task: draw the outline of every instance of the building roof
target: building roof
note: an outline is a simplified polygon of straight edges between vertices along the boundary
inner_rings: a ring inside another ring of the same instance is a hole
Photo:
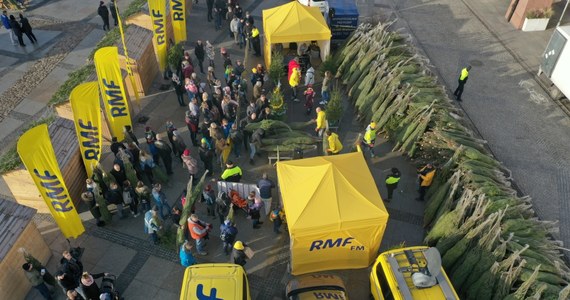
[[[140,59],[144,53],[150,40],[152,42],[153,35],[152,31],[136,25],[131,25],[127,27],[125,34],[125,41],[128,53],[130,58],[136,60]],[[118,48],[119,55],[124,55],[123,46],[121,41],[119,40],[116,45]]]
[[[15,243],[36,212],[36,209],[22,205],[14,201],[0,198],[0,260],[3,260]]]

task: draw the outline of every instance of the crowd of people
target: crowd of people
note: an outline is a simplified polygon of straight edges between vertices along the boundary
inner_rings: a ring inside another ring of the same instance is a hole
[[[28,38],[32,44],[38,43],[31,26],[28,19],[21,13],[19,15],[19,22],[14,15],[8,15],[5,9],[0,17],[1,21],[1,25],[8,31],[11,42],[14,46],[19,44],[20,46],[25,47],[23,37],[24,33]]]
[[[51,300],[56,298],[56,292],[54,288],[60,288],[67,299],[74,300],[118,300],[120,297],[114,286],[115,277],[109,273],[92,273],[85,271],[80,258],[82,252],[72,250],[78,248],[74,248],[69,251],[64,250],[54,277],[43,265],[34,265],[33,263],[27,262],[21,266],[27,278],[33,287],[42,295],[44,299]],[[101,282],[101,286],[97,284],[96,279],[103,278]]]

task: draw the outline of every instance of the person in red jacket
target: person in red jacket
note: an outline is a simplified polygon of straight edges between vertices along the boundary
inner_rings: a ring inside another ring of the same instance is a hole
[[[288,66],[288,81],[290,80],[292,73],[293,75],[293,70],[297,68],[298,69],[300,69],[299,61],[299,57],[296,57],[289,61]]]
[[[199,255],[206,256],[208,253],[204,251],[205,244],[208,237],[208,233],[212,230],[212,225],[203,221],[199,220],[198,215],[192,214],[188,219],[188,228],[191,236],[196,242],[196,249]]]

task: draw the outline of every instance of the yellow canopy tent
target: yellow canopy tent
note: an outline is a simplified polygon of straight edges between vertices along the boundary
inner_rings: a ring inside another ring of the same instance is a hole
[[[293,275],[335,269],[351,269],[368,267],[376,257],[388,219],[388,214],[376,186],[362,153],[351,153],[342,155],[318,157],[277,163],[277,172],[281,195],[290,235],[291,271]]]
[[[266,67],[269,67],[271,62],[271,45],[279,43],[304,42],[317,41],[319,45],[321,53],[321,59],[324,60],[330,51],[330,46],[331,32],[325,20],[318,7],[308,7],[301,4],[297,1],[292,2],[276,7],[262,11],[264,36],[265,58]]]

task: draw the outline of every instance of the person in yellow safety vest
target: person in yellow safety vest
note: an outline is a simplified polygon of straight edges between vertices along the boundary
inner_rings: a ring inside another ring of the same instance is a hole
[[[458,79],[458,86],[454,92],[453,96],[455,96],[457,101],[462,101],[461,98],[464,88],[464,86],[468,79],[470,69],[471,71],[471,66],[467,66],[461,70],[461,73]]]
[[[339,154],[343,147],[343,146],[337,134],[328,130],[326,130],[325,134],[326,134],[328,142],[328,147],[327,152],[330,156],[330,154],[334,155]]]
[[[253,47],[255,53],[253,54],[256,56],[261,56],[260,42],[259,31],[255,26],[252,27],[251,35]]]
[[[419,182],[419,197],[415,199],[418,201],[424,201],[425,194],[427,190],[431,185],[436,171],[434,167],[431,163],[426,164],[423,168],[422,168],[418,170]]]
[[[366,128],[364,133],[362,146],[366,149],[366,148],[370,150],[371,158],[375,158],[374,149],[375,140],[376,138],[378,129],[376,123],[372,121]]]
[[[326,114],[324,110],[320,107],[317,107],[316,110],[317,115],[316,122],[316,126],[315,131],[318,136],[321,137],[323,133],[326,128]]]
[[[226,168],[224,172],[222,173],[221,178],[222,180],[230,182],[240,182],[240,180],[242,176],[242,171],[240,167],[239,166],[235,166],[233,162],[229,160],[226,164]]]
[[[387,190],[388,195],[387,196],[386,202],[390,202],[392,198],[393,194],[393,192],[397,187],[400,180],[400,175],[401,177],[400,171],[396,168],[391,168],[391,174],[387,175],[385,182]]]

